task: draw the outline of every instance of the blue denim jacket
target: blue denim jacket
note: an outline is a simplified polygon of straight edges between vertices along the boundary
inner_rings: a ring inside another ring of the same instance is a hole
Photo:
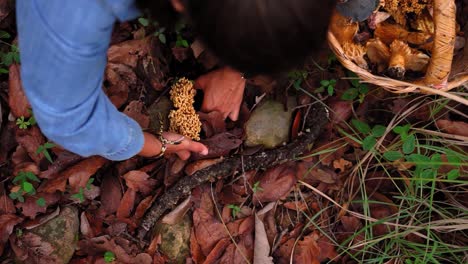
[[[144,141],[141,127],[133,120],[118,111],[112,104],[102,90],[103,77],[107,59],[106,55],[114,23],[118,20],[122,21],[136,18],[139,14],[133,0],[17,0],[17,16],[22,80],[26,95],[32,106],[36,120],[43,133],[51,140],[69,150],[82,156],[99,155],[111,160],[123,160],[134,156],[142,149]]]

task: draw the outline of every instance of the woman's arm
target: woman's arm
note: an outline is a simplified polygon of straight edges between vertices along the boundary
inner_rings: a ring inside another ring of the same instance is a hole
[[[136,122],[118,111],[107,98],[101,88],[106,61],[106,53],[109,43],[114,22],[117,18],[126,19],[137,16],[137,9],[131,6],[132,0],[79,0],[17,0],[17,13],[22,80],[26,94],[31,104],[39,126],[47,137],[67,149],[83,156],[100,155],[112,160],[122,160],[132,157],[142,149],[144,142],[144,137],[140,127]]]

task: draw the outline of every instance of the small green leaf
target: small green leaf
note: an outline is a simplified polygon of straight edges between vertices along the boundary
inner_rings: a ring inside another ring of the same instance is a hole
[[[36,124],[37,123],[34,116],[31,116],[28,120],[29,124],[32,126]]]
[[[141,17],[138,19],[138,21],[142,26],[146,27],[150,24],[149,23],[148,19]]]
[[[331,96],[334,94],[334,87],[331,85],[329,85],[327,89],[328,95]]]
[[[367,136],[362,142],[362,146],[364,150],[368,151],[372,149],[374,149],[373,148],[377,142],[377,140],[372,136]]]
[[[442,161],[442,159],[441,154],[437,153],[431,156],[432,169],[433,168],[434,170],[438,170],[440,168]]]
[[[368,134],[372,131],[371,130],[369,126],[369,125],[359,120],[355,119],[353,119],[352,122],[353,126],[360,132],[364,134]]]
[[[24,191],[25,192],[29,194],[33,193],[34,192],[35,192],[34,186],[30,183],[26,181],[25,181],[21,183],[21,187]]]
[[[8,74],[9,72],[9,70],[8,69],[0,68],[0,74]]]
[[[84,191],[82,187],[79,190],[79,192],[75,194],[71,195],[71,199],[72,198],[79,200],[80,204],[81,203],[85,201],[84,195]]]
[[[44,151],[45,149],[43,145],[40,145],[36,151],[36,155],[38,155]]]
[[[185,48],[188,48],[189,46],[189,44],[187,40],[183,39],[182,41],[181,39],[181,46]]]
[[[158,37],[161,42],[161,43],[166,44],[166,36],[165,35],[161,33]]]
[[[352,79],[350,80],[353,87],[358,88],[360,85],[360,80],[358,79]]]
[[[410,135],[404,142],[402,147],[405,154],[410,154],[414,152],[415,148],[416,141],[416,137],[414,135]]]
[[[6,54],[3,60],[4,65],[9,66],[12,64],[13,64],[14,57],[13,53],[10,52]]]
[[[386,130],[386,127],[385,127],[381,125],[377,125],[375,126],[374,126],[372,130],[372,134],[376,137],[380,137],[384,135]]]
[[[114,253],[110,251],[106,251],[104,254],[104,259],[106,263],[110,263],[116,260],[115,254]]]
[[[7,39],[11,37],[11,36],[8,32],[1,30],[0,31],[0,39]]]
[[[44,145],[45,148],[48,149],[54,148],[56,145],[56,144],[50,142],[46,142]]]
[[[87,190],[91,190],[92,186],[93,181],[94,183],[94,178],[90,178],[87,182],[86,184],[86,188]]]
[[[401,152],[397,151],[388,151],[383,154],[384,158],[385,158],[390,161],[395,161],[400,159],[403,158],[403,154]]]
[[[369,91],[369,89],[367,85],[365,84],[363,84],[361,83],[358,88],[359,93],[364,95],[368,93]]]
[[[322,80],[320,83],[320,85],[325,87],[329,85],[330,81],[328,80]]]
[[[46,200],[42,197],[40,197],[40,198],[36,200],[36,204],[41,207],[46,207]]]
[[[51,163],[53,163],[53,161],[51,157],[49,152],[46,150],[45,149],[43,153],[47,160]]]
[[[351,88],[347,90],[346,90],[341,97],[342,100],[352,101],[356,99],[358,96],[358,90],[355,88]]]
[[[232,211],[232,214],[233,218],[236,218],[237,215],[240,211],[242,209],[238,206],[233,204],[229,204],[231,205],[228,205],[228,209],[229,207]]]
[[[450,171],[447,175],[447,179],[450,180],[455,180],[459,178],[460,176],[460,171],[458,169],[454,169]]]
[[[430,182],[436,177],[436,173],[431,169],[426,169],[420,173],[421,183],[422,184],[424,185]]]
[[[408,124],[404,126],[396,126],[393,130],[393,132],[400,135],[409,133],[410,125]]]
[[[25,174],[26,178],[33,181],[40,182],[40,181],[37,176],[33,173],[28,171],[29,172],[25,172]]]
[[[301,89],[302,79],[298,79],[294,81],[293,84],[293,85],[296,90],[300,90]]]

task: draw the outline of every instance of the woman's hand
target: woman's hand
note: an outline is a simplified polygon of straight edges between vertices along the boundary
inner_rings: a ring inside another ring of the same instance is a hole
[[[239,115],[239,109],[242,102],[246,81],[238,71],[228,67],[223,67],[223,68],[213,71],[198,78],[195,83],[195,87],[204,91],[204,98],[201,110],[205,112],[218,111],[222,113],[224,118],[229,117],[231,120],[236,121]]]
[[[179,158],[183,160],[187,160],[190,156],[191,152],[199,153],[203,155],[209,154],[207,147],[200,143],[193,141],[188,138],[175,133],[167,132],[163,132],[162,136],[166,139],[172,141],[177,141],[183,138],[178,145],[167,144],[166,154],[176,154]],[[162,149],[162,144],[156,136],[150,133],[144,132],[144,137],[145,141],[142,149],[139,154],[140,156],[147,157],[152,157],[156,156],[160,154]]]

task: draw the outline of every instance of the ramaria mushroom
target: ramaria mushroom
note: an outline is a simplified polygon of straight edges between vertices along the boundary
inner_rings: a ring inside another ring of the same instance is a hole
[[[352,20],[343,16],[340,14],[335,10],[332,15],[331,20],[329,27],[329,29],[333,34],[339,43],[341,43],[352,42],[354,37],[358,31],[359,30],[359,26],[357,22],[352,22]]]
[[[364,46],[350,42],[346,42],[344,43],[343,44],[343,51],[346,56],[360,67],[367,70],[368,69],[368,65],[366,60],[365,60],[364,56],[366,53],[366,49]]]
[[[380,73],[387,69],[389,62],[391,54],[389,47],[384,43],[377,38],[378,39],[372,39],[367,42],[367,56],[372,64],[376,65],[377,67],[377,71]]]
[[[389,62],[388,73],[391,77],[402,80],[407,70],[418,72],[423,72],[426,70],[429,60],[429,56],[417,50],[411,49],[408,44],[404,42],[399,40],[394,40],[390,47],[391,56]]]
[[[410,32],[401,26],[397,24],[393,24],[386,22],[384,22],[377,25],[374,32],[374,36],[379,39],[386,44],[389,45],[395,40],[401,40],[408,43],[416,45],[422,45],[431,42],[432,36],[431,34],[420,32]]]
[[[194,97],[196,93],[192,82],[185,78],[180,78],[171,88],[170,97],[176,109],[170,111],[169,116],[170,124],[169,131],[180,134],[184,136],[188,137],[194,140],[200,140],[200,134],[202,125],[198,115],[197,115],[193,106],[194,101]]]

